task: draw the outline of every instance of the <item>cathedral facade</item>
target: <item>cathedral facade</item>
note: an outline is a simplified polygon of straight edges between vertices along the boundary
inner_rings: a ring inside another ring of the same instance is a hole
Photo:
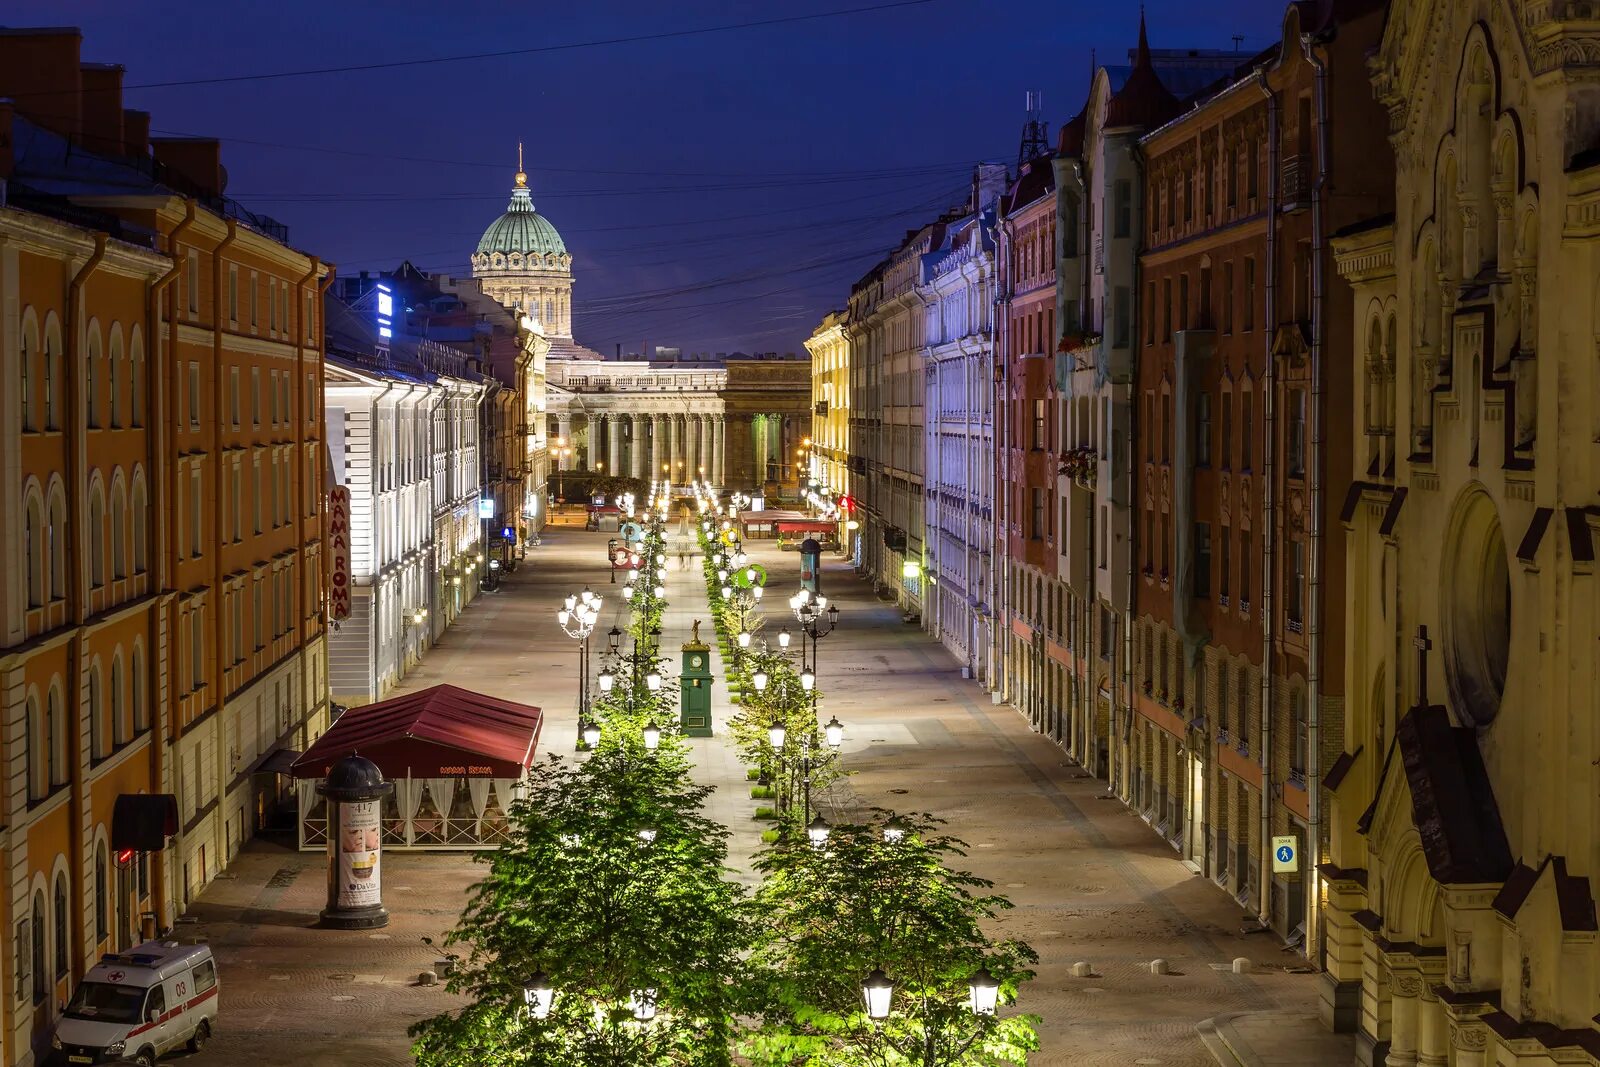
[[[1600,31],[1570,5],[1489,0],[1407,0],[1393,4],[1371,69],[1378,98],[1388,109],[1397,169],[1395,214],[1335,240],[1340,271],[1355,287],[1357,403],[1346,427],[1356,477],[1342,515],[1348,554],[1343,749],[1324,780],[1333,793],[1329,858],[1319,869],[1326,896],[1324,1020],[1357,1033],[1360,1063],[1488,1065],[1600,1062],[1600,958],[1593,888],[1600,853],[1600,592],[1593,572],[1600,485]]]

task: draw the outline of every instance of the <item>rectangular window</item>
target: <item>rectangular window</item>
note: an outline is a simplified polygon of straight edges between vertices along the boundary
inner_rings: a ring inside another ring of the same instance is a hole
[[[1242,312],[1242,328],[1246,333],[1254,329],[1255,295],[1256,286],[1255,271],[1255,261],[1253,257],[1247,257],[1244,261],[1244,286]]]
[[[1303,604],[1306,554],[1304,541],[1290,541],[1289,546],[1289,558],[1290,570],[1286,601],[1286,614],[1290,632],[1301,633],[1303,625]]]
[[[1161,401],[1161,459],[1163,463],[1171,463],[1172,419],[1172,402],[1170,394],[1163,394]]]
[[[1305,703],[1305,693],[1297,689],[1291,696],[1291,713],[1293,725],[1293,744],[1290,767],[1291,778],[1299,779],[1299,784],[1304,785],[1304,776],[1307,764],[1308,738],[1308,726]]]
[[[1033,418],[1031,448],[1035,450],[1042,450],[1046,447],[1047,439],[1047,402],[1043,399],[1034,399],[1033,404]]]
[[[1173,330],[1172,282],[1170,278],[1162,278],[1162,339],[1164,343],[1171,341]]]
[[[200,262],[198,250],[190,249],[187,255],[186,279],[188,312],[191,319],[198,316],[200,283]]]
[[[253,329],[258,326],[258,295],[259,291],[258,274],[252,270],[249,280],[249,294],[250,324]]]
[[[1108,565],[1108,547],[1109,543],[1108,530],[1108,506],[1103,504],[1100,509],[1100,533],[1099,542],[1100,552],[1099,565],[1104,570]]]
[[[1312,313],[1313,283],[1311,243],[1307,241],[1299,241],[1296,248],[1294,265],[1295,273],[1295,318],[1302,322],[1309,322]]]
[[[1186,171],[1184,178],[1184,220],[1186,224],[1193,223],[1195,198],[1195,177],[1193,171]]]
[[[1113,345],[1117,348],[1125,348],[1129,346],[1130,315],[1130,290],[1124,286],[1117,286],[1113,292]]]
[[[1305,389],[1290,389],[1289,394],[1289,419],[1287,449],[1289,473],[1290,477],[1303,478],[1305,473],[1307,417],[1306,402],[1307,398]]]
[[[1259,162],[1258,142],[1253,139],[1247,143],[1246,176],[1246,196],[1252,203],[1258,198],[1259,182]]]
[[[1226,336],[1233,333],[1235,295],[1234,290],[1234,263],[1230,260],[1223,265],[1223,285],[1221,297],[1222,305],[1222,331]]]
[[[197,606],[190,614],[191,638],[190,658],[191,662],[191,690],[199,690],[204,684],[205,677],[204,666],[204,632],[203,609]]]
[[[1156,315],[1155,282],[1149,281],[1146,287],[1146,304],[1142,314],[1145,324],[1145,345],[1153,345],[1155,341]]]
[[[1164,580],[1170,575],[1171,565],[1171,546],[1172,540],[1170,518],[1168,514],[1162,513],[1160,521],[1161,576]]]
[[[1243,394],[1241,400],[1241,469],[1250,470],[1252,466],[1253,432],[1253,393],[1247,389]]]
[[[201,386],[200,367],[198,362],[189,362],[188,367],[188,409],[189,425],[191,430],[199,430],[201,423]]]
[[[1233,145],[1228,148],[1225,179],[1226,205],[1231,208],[1237,204],[1237,192],[1239,161],[1239,151],[1237,145]]]
[[[1211,566],[1211,528],[1209,523],[1196,522],[1194,535],[1195,557],[1193,575],[1193,595],[1197,598],[1210,598]]]
[[[1239,585],[1239,607],[1242,612],[1248,612],[1251,596],[1251,584],[1252,562],[1250,549],[1251,545],[1251,537],[1249,531],[1241,531],[1239,559],[1240,568]]]
[[[264,613],[265,605],[265,582],[257,581],[255,585],[252,609],[253,642],[255,651],[260,651],[265,645]]]
[[[1154,511],[1145,511],[1144,543],[1145,551],[1145,570],[1147,574],[1153,572],[1155,553]]]
[[[311,343],[314,338],[313,294],[309,290],[304,294],[303,309],[303,325],[304,339],[306,343]]]
[[[1145,462],[1152,462],[1154,457],[1154,444],[1157,429],[1154,417],[1154,405],[1153,394],[1147,393],[1145,397],[1144,410],[1143,429],[1145,444]]]
[[[1221,465],[1223,469],[1231,469],[1233,449],[1233,429],[1232,425],[1233,403],[1233,397],[1231,392],[1224,392],[1222,398],[1221,422],[1220,429],[1221,457]]]
[[[1045,494],[1042,489],[1035,488],[1030,490],[1031,498],[1031,524],[1030,537],[1035,540],[1041,540],[1045,535],[1045,525],[1048,520],[1047,515]]]
[[[230,323],[237,325],[239,309],[238,290],[238,267],[230,265],[228,281],[228,303]]]
[[[253,427],[259,429],[261,424],[261,382],[260,369],[256,367],[251,368],[250,396],[252,420]]]
[[[1211,412],[1211,394],[1202,390],[1196,397],[1196,423],[1195,452],[1197,465],[1209,468],[1211,461],[1211,441],[1212,437]]]
[[[261,459],[259,451],[253,458],[253,482],[251,495],[253,516],[253,529],[256,534],[262,533],[263,529],[262,522],[264,489],[261,478]]]
[[[1189,278],[1186,272],[1178,276],[1178,294],[1177,317],[1179,325],[1179,330],[1188,330],[1190,326],[1190,301]]]
[[[1131,232],[1131,183],[1125,179],[1118,179],[1114,185],[1114,224],[1113,237],[1118,238],[1127,238]]]
[[[267,287],[269,301],[269,330],[274,336],[277,332],[279,327],[279,311],[277,286],[269,279]]]
[[[1227,604],[1232,585],[1231,578],[1231,532],[1224,527],[1219,544],[1219,591],[1220,601],[1223,605]],[[1219,677],[1219,686],[1223,684],[1224,674]]]
[[[196,466],[190,473],[189,505],[190,509],[190,546],[191,556],[197,558],[202,555],[203,535],[202,480],[202,471]]]
[[[242,540],[242,474],[237,464],[232,467],[232,498],[231,507],[233,538],[235,542]]]
[[[1200,329],[1214,329],[1214,320],[1212,304],[1212,275],[1210,267],[1203,265],[1200,272],[1199,303],[1197,324]]]
[[[240,428],[240,383],[238,367],[230,367],[229,372],[229,404],[231,427],[236,430]]]

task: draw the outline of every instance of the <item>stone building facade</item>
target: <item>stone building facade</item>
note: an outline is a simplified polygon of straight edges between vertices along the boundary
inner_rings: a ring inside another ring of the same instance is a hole
[[[839,552],[853,557],[859,534],[859,522],[852,515],[852,483],[849,458],[850,370],[850,346],[846,330],[847,313],[841,310],[828,313],[804,344],[811,357],[813,415],[809,435],[812,439],[811,460],[807,474],[818,481],[840,505],[838,540]],[[856,522],[856,529],[850,529],[850,522]]]
[[[1327,771],[1333,839],[1320,873],[1327,888],[1324,1018],[1357,1033],[1359,1063],[1490,1065],[1600,1062],[1593,1019],[1600,983],[1594,896],[1600,816],[1600,596],[1594,586],[1600,474],[1600,317],[1600,120],[1592,104],[1600,33],[1572,6],[1416,0],[1392,7],[1370,70],[1396,156],[1395,213],[1336,239],[1340,271],[1355,287],[1345,371],[1362,383],[1348,417],[1328,429],[1330,442],[1347,442],[1356,479],[1341,515],[1349,565],[1342,594],[1349,601],[1341,750]]]

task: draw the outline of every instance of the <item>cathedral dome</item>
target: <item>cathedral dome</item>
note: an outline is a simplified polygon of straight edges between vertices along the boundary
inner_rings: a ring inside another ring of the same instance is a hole
[[[489,226],[478,243],[476,251],[479,255],[530,256],[566,256],[567,250],[559,233],[550,222],[535,211],[525,174],[519,170],[511,200],[504,214]]]

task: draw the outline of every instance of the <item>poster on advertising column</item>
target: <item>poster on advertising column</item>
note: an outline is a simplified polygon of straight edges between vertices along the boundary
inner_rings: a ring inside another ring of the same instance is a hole
[[[381,905],[380,843],[379,800],[341,802],[337,907],[356,908]]]

